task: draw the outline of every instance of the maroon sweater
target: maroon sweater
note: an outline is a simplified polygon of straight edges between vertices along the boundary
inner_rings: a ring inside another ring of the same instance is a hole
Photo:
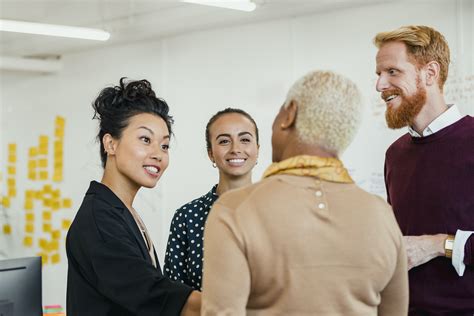
[[[474,231],[474,117],[466,116],[455,123],[429,136],[417,138],[406,134],[393,143],[386,152],[385,171],[385,180],[389,202],[392,206],[403,235],[444,234],[455,234],[457,229]],[[465,259],[466,269],[463,277],[458,276],[449,258],[438,257],[409,271],[410,293],[410,315],[417,316],[433,315],[474,316],[474,235],[470,236],[465,248]]]

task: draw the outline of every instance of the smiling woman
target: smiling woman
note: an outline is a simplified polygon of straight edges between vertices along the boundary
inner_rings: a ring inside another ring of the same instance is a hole
[[[213,204],[224,192],[251,184],[252,169],[256,165],[259,151],[259,137],[257,125],[252,117],[242,109],[228,108],[216,113],[208,122],[205,133],[208,155],[214,168],[219,170],[219,183],[212,188],[208,193],[184,205],[176,211],[171,224],[165,260],[164,273],[172,279],[191,286],[196,290],[200,290],[202,283],[203,251],[203,237],[205,222]]]
[[[122,77],[119,86],[103,89],[93,105],[96,117],[100,122],[100,130],[98,136],[100,143],[100,151],[104,172],[101,183],[92,181],[81,206],[69,230],[66,242],[68,260],[67,313],[71,315],[125,315],[198,315],[200,306],[200,294],[187,286],[175,283],[163,276],[152,242],[145,225],[132,205],[136,194],[141,187],[153,188],[168,166],[168,151],[171,132],[172,118],[168,113],[169,109],[165,101],[157,98],[149,82],[145,80],[128,82]]]

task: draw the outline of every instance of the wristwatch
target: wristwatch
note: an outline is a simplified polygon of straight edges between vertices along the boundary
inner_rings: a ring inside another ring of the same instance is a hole
[[[450,258],[452,258],[452,254],[454,242],[454,237],[456,237],[452,235],[448,235],[448,236],[445,240],[444,245],[445,257]]]

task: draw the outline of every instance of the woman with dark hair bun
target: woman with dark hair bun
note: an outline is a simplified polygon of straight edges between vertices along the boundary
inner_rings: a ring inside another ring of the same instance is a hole
[[[225,192],[251,184],[252,178],[252,170],[257,162],[259,147],[259,137],[257,125],[252,117],[246,112],[240,109],[232,108],[226,108],[212,116],[206,126],[205,137],[208,154],[214,168],[218,168],[219,176],[219,182],[206,194],[184,205],[175,212],[171,225],[165,259],[164,274],[172,279],[191,286],[196,290],[201,290],[202,282],[203,254],[203,240],[204,226],[208,215],[214,202]]]
[[[67,314],[74,316],[199,315],[201,297],[200,293],[185,285],[174,282],[163,276],[152,241],[145,226],[138,213],[133,207],[133,201],[140,187],[154,188],[168,165],[168,152],[173,120],[169,113],[169,108],[165,101],[156,96],[147,80],[131,81],[122,78],[118,86],[103,89],[93,104],[94,116],[101,123],[97,138],[100,142],[100,153],[104,172],[101,182],[92,181],[67,235],[66,248],[68,259],[67,303]]]

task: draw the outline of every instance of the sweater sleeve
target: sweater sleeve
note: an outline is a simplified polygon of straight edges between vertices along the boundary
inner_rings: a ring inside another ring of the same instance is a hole
[[[186,232],[187,229],[186,222],[182,209],[178,209],[174,215],[171,223],[164,264],[164,274],[173,280],[182,282],[180,283],[190,284],[186,268],[188,256],[188,240]]]
[[[408,301],[409,297],[408,286],[407,257],[401,234],[399,234],[397,263],[392,277],[387,285],[381,293],[381,303],[378,309],[378,316],[406,316],[408,312]]]
[[[204,259],[203,296],[201,314],[209,316],[214,315],[231,315],[235,316],[246,315],[246,306],[250,291],[250,273],[240,232],[232,217],[232,210],[226,208],[218,203],[215,203],[211,212],[205,225],[204,250]]]

